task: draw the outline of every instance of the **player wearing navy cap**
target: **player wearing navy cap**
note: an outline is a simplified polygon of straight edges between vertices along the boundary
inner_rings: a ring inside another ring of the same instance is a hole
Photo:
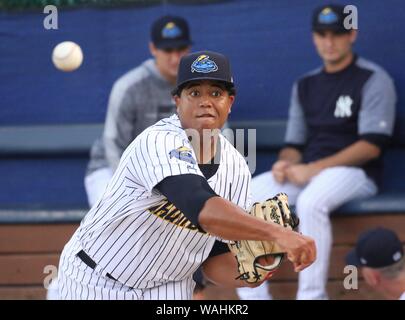
[[[353,265],[360,268],[366,283],[377,291],[382,293],[387,299],[394,299],[405,300],[405,260],[403,246],[397,235],[391,230],[379,227],[367,231],[361,234],[354,249],[346,256],[346,261],[348,265]]]
[[[313,240],[298,233],[273,223],[258,219],[246,213],[250,208],[250,187],[251,175],[245,160],[220,132],[227,118],[235,98],[235,90],[228,59],[220,53],[205,51],[184,56],[180,62],[178,82],[174,91],[177,113],[156,123],[141,133],[124,152],[117,169],[103,196],[84,218],[78,229],[63,250],[60,261],[58,276],[61,299],[191,299],[194,286],[193,274],[201,264],[205,274],[213,283],[234,287],[248,285],[245,281],[239,279],[236,260],[222,239],[235,240],[246,239],[275,241],[285,250],[296,271],[301,271],[314,261],[316,254]]]
[[[315,238],[318,252],[317,261],[299,275],[298,299],[324,299],[328,297],[326,290],[332,241],[332,232],[329,216],[331,212],[350,200],[376,195],[381,180],[382,160],[383,151],[393,132],[395,113],[396,95],[393,81],[386,71],[374,63],[355,54],[352,48],[357,36],[357,30],[346,29],[344,7],[339,5],[328,5],[315,9],[312,20],[313,40],[319,55],[323,61],[323,66],[299,78],[293,86],[284,148],[280,151],[278,160],[274,164],[271,171],[255,177],[252,182],[252,194],[257,197],[253,201],[261,201],[278,192],[288,193],[290,202],[295,205],[300,221],[300,231]],[[270,298],[266,287],[262,286],[254,291],[247,291],[247,295],[257,292],[256,298],[263,297]],[[238,294],[244,299],[246,290],[241,289]]]
[[[175,105],[172,99],[171,92],[175,86],[178,67],[181,57],[188,53],[192,42],[187,21],[179,16],[166,15],[159,18],[152,23],[150,30],[150,39],[149,48],[153,58],[147,60],[137,67],[127,72],[114,83],[109,99],[104,129],[102,137],[94,142],[91,151],[85,179],[85,186],[90,207],[100,198],[118,165],[121,156],[125,149],[139,133],[160,119],[170,116],[175,110]]]

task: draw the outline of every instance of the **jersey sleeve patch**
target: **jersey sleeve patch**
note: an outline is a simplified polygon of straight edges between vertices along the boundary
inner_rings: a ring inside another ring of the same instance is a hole
[[[179,159],[179,160],[187,162],[194,165],[195,163],[196,165],[196,161],[193,156],[192,151],[190,148],[183,146],[180,147],[175,149],[174,149],[169,152],[169,157],[171,158],[173,157]]]

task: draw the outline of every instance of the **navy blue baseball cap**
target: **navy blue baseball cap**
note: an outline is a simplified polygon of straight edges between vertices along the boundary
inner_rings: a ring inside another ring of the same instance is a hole
[[[350,13],[344,13],[344,6],[335,4],[331,4],[325,6],[319,7],[314,10],[312,20],[312,30],[316,32],[320,32],[328,30],[338,33],[349,33],[352,29],[346,29],[344,25],[344,20]]]
[[[173,49],[188,46],[192,44],[190,36],[189,28],[188,24],[186,20],[180,17],[176,16],[167,15],[161,17],[152,24],[151,31],[151,40],[155,47],[159,49]]]
[[[346,262],[348,265],[352,265],[360,267],[380,268],[392,265],[402,259],[404,253],[403,251],[403,247],[400,240],[394,232],[388,229],[380,227],[367,231],[360,235],[355,248],[346,255]]]
[[[228,88],[234,88],[234,83],[229,60],[225,55],[211,51],[199,51],[183,56],[180,61],[176,86],[172,93],[174,95],[178,94],[182,87],[191,81],[206,80],[210,80],[222,82]]]

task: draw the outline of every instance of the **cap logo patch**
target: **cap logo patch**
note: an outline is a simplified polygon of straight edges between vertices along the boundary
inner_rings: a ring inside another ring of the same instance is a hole
[[[324,9],[321,12],[318,17],[318,22],[321,23],[326,24],[330,24],[334,23],[338,21],[338,16],[331,10],[332,9],[328,7]]]
[[[208,55],[201,55],[192,63],[191,68],[191,72],[207,73],[214,72],[218,70],[218,66],[216,64],[213,60],[210,60]]]
[[[172,22],[168,22],[165,26],[162,31],[162,37],[165,38],[170,38],[168,39],[176,38],[182,35],[182,33],[181,29]]]

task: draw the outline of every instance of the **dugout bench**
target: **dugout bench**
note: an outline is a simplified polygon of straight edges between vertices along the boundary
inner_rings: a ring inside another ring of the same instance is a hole
[[[46,296],[42,284],[51,273],[51,265],[57,265],[60,252],[64,245],[88,210],[83,185],[83,178],[91,144],[101,134],[102,124],[79,124],[75,125],[21,126],[0,128],[0,174],[4,182],[0,200],[0,268],[3,272],[0,276],[0,299],[42,299]],[[353,246],[359,234],[366,229],[381,225],[395,230],[405,243],[405,189],[403,163],[405,163],[405,129],[397,125],[392,145],[385,155],[384,185],[381,194],[369,199],[353,201],[344,205],[333,213],[332,218],[334,241],[329,275],[328,290],[332,299],[371,299],[382,298],[370,290],[360,281],[359,290],[344,290],[343,283],[344,256]],[[262,172],[269,169],[283,143],[286,124],[285,120],[263,121],[238,121],[230,122],[231,128],[256,128],[257,148],[257,172]],[[273,277],[271,290],[275,299],[294,299],[297,285],[297,276],[288,264]],[[236,299],[235,290],[214,288],[208,285],[207,294],[208,299]]]

